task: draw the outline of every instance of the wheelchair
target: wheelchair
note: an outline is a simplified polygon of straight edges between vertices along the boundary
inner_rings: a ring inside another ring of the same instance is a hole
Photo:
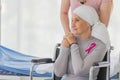
[[[113,47],[110,47],[110,50],[107,51],[104,57],[103,61],[97,62],[96,62],[91,66],[89,74],[89,80],[93,80],[93,76],[94,74],[93,73],[94,69],[99,69],[99,74],[98,72],[97,80],[110,80],[110,53],[112,49],[113,51]],[[33,80],[33,78],[32,74],[34,66],[40,64],[54,63],[58,56],[59,55],[60,47],[60,45],[62,44],[58,43],[55,48],[55,53],[54,60],[53,60],[50,58],[36,59],[34,59],[30,62],[32,62],[32,65],[30,71],[30,80]],[[61,77],[57,77],[54,73],[52,79],[46,79],[49,80],[61,80]]]

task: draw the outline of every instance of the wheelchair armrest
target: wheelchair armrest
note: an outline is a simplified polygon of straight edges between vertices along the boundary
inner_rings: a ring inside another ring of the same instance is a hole
[[[100,62],[95,62],[93,65],[94,69],[95,68],[107,67],[110,66],[110,63],[106,61],[102,61]]]
[[[53,62],[51,58],[44,58],[42,59],[32,59],[31,62],[35,64],[41,64],[50,63],[54,63],[54,60]]]
[[[106,61],[98,61],[100,62],[95,62],[90,69],[89,78],[89,80],[93,80],[93,73],[94,69],[106,67],[106,68],[110,66],[110,63]]]

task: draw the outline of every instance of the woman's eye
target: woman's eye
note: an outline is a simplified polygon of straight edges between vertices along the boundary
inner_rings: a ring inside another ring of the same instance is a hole
[[[80,21],[77,19],[73,20],[76,21]]]
[[[76,22],[80,20],[76,19],[74,20],[72,20],[72,22]]]
[[[75,21],[79,21],[77,18]]]
[[[74,21],[76,22],[80,20],[76,19]]]

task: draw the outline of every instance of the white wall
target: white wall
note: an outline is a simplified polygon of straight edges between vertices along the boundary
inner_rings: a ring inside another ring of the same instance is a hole
[[[2,39],[1,43],[5,46],[23,53],[37,56],[48,57],[52,57],[54,52],[54,48],[55,44],[61,41],[61,39],[63,32],[60,21],[59,16],[60,2],[56,0],[18,0],[2,0],[2,36],[1,34]]]
[[[120,5],[120,0],[112,0],[114,1],[112,14],[111,17],[108,29],[110,34],[111,44],[113,47],[114,45],[114,50],[112,54],[114,53],[114,55],[119,53],[120,55],[120,36],[119,38],[120,32],[120,7],[119,3]]]

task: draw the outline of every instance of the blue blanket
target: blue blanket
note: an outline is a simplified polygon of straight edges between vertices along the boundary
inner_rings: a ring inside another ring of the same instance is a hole
[[[22,74],[29,75],[30,72],[31,62],[32,59],[37,59],[38,57],[31,56],[23,54],[13,50],[7,48],[3,46],[0,46],[0,68],[5,70],[13,72]],[[52,73],[39,74],[34,71],[33,74],[34,76],[47,77],[51,77],[52,75]]]

